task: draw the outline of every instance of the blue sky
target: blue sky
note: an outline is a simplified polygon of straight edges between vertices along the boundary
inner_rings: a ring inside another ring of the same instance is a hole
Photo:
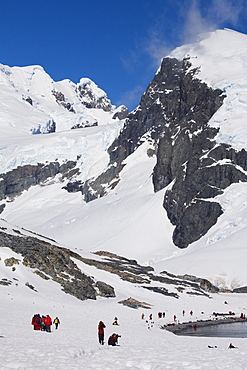
[[[161,58],[167,55],[172,49],[183,44],[195,41],[198,34],[226,27],[242,32],[247,34],[247,0],[241,0],[0,0],[0,63],[12,66],[41,65],[52,78],[57,81],[67,78],[76,83],[83,77],[87,77],[91,79],[108,94],[109,99],[116,105],[125,104],[130,110],[135,108],[139,103],[142,94],[153,77],[160,64]]]

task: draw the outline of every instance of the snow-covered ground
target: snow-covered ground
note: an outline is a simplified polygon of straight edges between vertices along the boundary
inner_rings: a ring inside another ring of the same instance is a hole
[[[180,322],[184,321],[209,318],[214,311],[223,312],[233,311],[238,315],[242,312],[247,314],[247,296],[240,294],[213,294],[211,298],[183,295],[178,299],[167,297],[138,288],[130,283],[124,282],[115,276],[108,276],[116,288],[117,298],[101,298],[96,300],[80,301],[61,292],[56,283],[44,281],[37,276],[29,274],[18,265],[14,276],[18,277],[17,286],[0,286],[1,311],[0,320],[0,370],[15,369],[21,370],[52,369],[64,370],[71,369],[119,369],[123,370],[130,369],[152,370],[217,369],[242,370],[246,369],[247,353],[247,341],[243,338],[210,338],[179,336],[164,330],[159,329],[161,325],[173,322],[174,313]],[[49,314],[53,319],[58,316],[61,323],[58,329],[52,328],[52,333],[34,331],[31,325],[31,317],[37,313],[44,315]],[[118,346],[99,345],[97,335],[97,325],[101,319],[106,324],[105,335],[105,342],[114,331],[121,335]],[[117,302],[130,296],[153,305],[150,309],[134,309],[125,307]],[[108,273],[97,270],[92,267],[87,267],[88,273],[107,279]],[[23,284],[27,280],[34,284],[38,292],[34,292]],[[166,313],[166,318],[159,319],[156,314],[160,311]],[[112,326],[114,316],[118,317],[119,326]],[[238,349],[231,350],[227,347],[231,341]],[[153,325],[148,318],[150,313],[153,313]],[[145,313],[145,320],[141,319],[141,313]],[[192,319],[189,314],[190,310],[194,311]],[[186,312],[183,318],[182,309]],[[207,346],[218,346],[212,349]],[[1,267],[4,261],[0,261]]]

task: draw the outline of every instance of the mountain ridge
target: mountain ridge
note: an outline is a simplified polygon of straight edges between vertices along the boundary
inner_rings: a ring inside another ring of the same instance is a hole
[[[140,262],[149,261],[160,271],[165,270],[176,273],[190,273],[207,278],[211,281],[226,273],[228,286],[235,276],[245,285],[246,277],[244,270],[238,271],[225,260],[221,269],[207,265],[211,255],[220,262],[222,252],[227,254],[228,247],[221,244],[222,238],[214,243],[216,253],[212,253],[212,245],[210,241],[222,219],[225,223],[223,234],[229,230],[233,216],[224,216],[224,198],[233,196],[232,189],[243,188],[246,181],[246,165],[245,136],[240,137],[245,130],[243,125],[247,102],[245,98],[245,78],[235,73],[233,83],[229,83],[231,75],[211,86],[207,86],[202,74],[206,65],[209,45],[215,50],[218,43],[224,44],[229,37],[234,40],[240,36],[226,30],[213,33],[195,46],[191,57],[187,55],[192,46],[183,47],[164,59],[159,69],[143,95],[139,106],[132,113],[125,112],[121,119],[113,118],[116,112],[115,108],[109,111],[80,103],[81,111],[85,115],[75,118],[75,112],[79,102],[73,105],[60,88],[55,95],[49,90],[52,101],[50,111],[55,104],[57,110],[54,119],[56,126],[55,132],[47,132],[47,125],[34,124],[37,112],[25,121],[25,114],[20,116],[19,105],[14,113],[0,108],[0,122],[6,141],[1,143],[2,177],[6,176],[6,169],[15,169],[17,165],[37,165],[38,158],[42,158],[42,163],[57,161],[60,167],[69,161],[76,162],[68,179],[59,171],[53,176],[43,177],[41,183],[31,181],[35,186],[21,189],[22,195],[16,198],[4,195],[1,203],[2,217],[23,227],[28,223],[34,231],[55,239],[73,249],[80,245],[80,240],[85,240],[85,250],[106,250],[130,257],[132,252]],[[230,55],[239,48],[238,58],[245,68],[245,46],[246,35],[241,35],[240,40],[232,49],[228,46],[223,48]],[[25,122],[25,130],[20,126],[21,136],[11,139],[6,128],[6,111],[8,117],[18,117],[13,127],[7,119],[7,126],[14,132],[21,120]],[[92,127],[79,128],[78,123],[86,120],[89,116],[94,118],[89,122]],[[205,263],[199,261],[200,252],[208,247],[208,256]],[[226,72],[224,54],[220,60],[217,54],[217,67],[222,61],[221,76]],[[246,253],[242,241],[237,260],[240,264]],[[18,101],[33,113],[32,96],[29,101]],[[38,135],[30,135],[30,128],[39,128]],[[182,61],[173,57],[184,52],[186,57]],[[242,231],[245,227],[244,209],[241,214]],[[198,251],[193,267],[188,254],[195,255]],[[232,135],[230,128],[236,126],[236,135]],[[215,73],[208,69],[209,81]],[[179,252],[175,245],[188,250]],[[38,210],[32,208],[32,204],[38,204]],[[201,52],[197,57],[193,54],[196,50]],[[61,103],[70,104],[66,109]],[[48,205],[48,199],[55,207]],[[11,164],[6,166],[7,158]],[[231,228],[233,234],[238,231]],[[104,107],[109,107],[107,100]],[[0,184],[5,187],[3,179]],[[95,120],[100,124],[95,126]]]

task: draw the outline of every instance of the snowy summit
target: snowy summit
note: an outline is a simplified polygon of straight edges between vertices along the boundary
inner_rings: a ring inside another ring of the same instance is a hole
[[[246,369],[247,345],[244,338],[190,337],[178,336],[164,329],[165,325],[200,320],[215,320],[214,312],[229,314],[235,319],[247,313],[246,235],[247,231],[247,152],[246,118],[247,114],[247,35],[226,29],[201,35],[197,43],[181,46],[166,56],[135,110],[129,113],[126,107],[113,105],[105,92],[90,79],[82,77],[78,84],[68,80],[54,82],[41,66],[13,67],[0,65],[0,213],[0,281],[1,313],[0,319],[1,369],[155,369]],[[51,333],[33,329],[31,322],[34,313],[52,317]],[[118,346],[108,346],[107,341],[112,333],[119,333]],[[98,341],[98,323],[104,321],[104,345]],[[53,321],[57,316],[61,322],[56,330]],[[238,348],[228,349],[230,341]],[[119,325],[112,325],[116,316]]]

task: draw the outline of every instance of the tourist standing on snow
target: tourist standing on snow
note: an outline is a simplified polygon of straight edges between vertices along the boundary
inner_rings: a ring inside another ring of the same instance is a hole
[[[51,318],[49,315],[47,315],[44,320],[45,328],[46,328],[46,332],[51,332],[52,319]]]
[[[41,328],[41,318],[39,314],[35,314],[32,319],[31,325],[32,323],[34,330],[40,330]]]
[[[99,343],[103,345],[104,343],[104,328],[106,328],[105,324],[101,321],[100,321],[98,325],[98,333]]]
[[[56,317],[53,322],[55,325],[55,329],[58,329],[58,325],[60,324],[60,321],[58,317]]]
[[[46,331],[46,326],[44,320],[45,322],[45,317],[46,316],[42,315],[41,322],[41,331]]]
[[[115,317],[113,323],[113,325],[120,325],[118,323],[118,319],[119,318]]]

